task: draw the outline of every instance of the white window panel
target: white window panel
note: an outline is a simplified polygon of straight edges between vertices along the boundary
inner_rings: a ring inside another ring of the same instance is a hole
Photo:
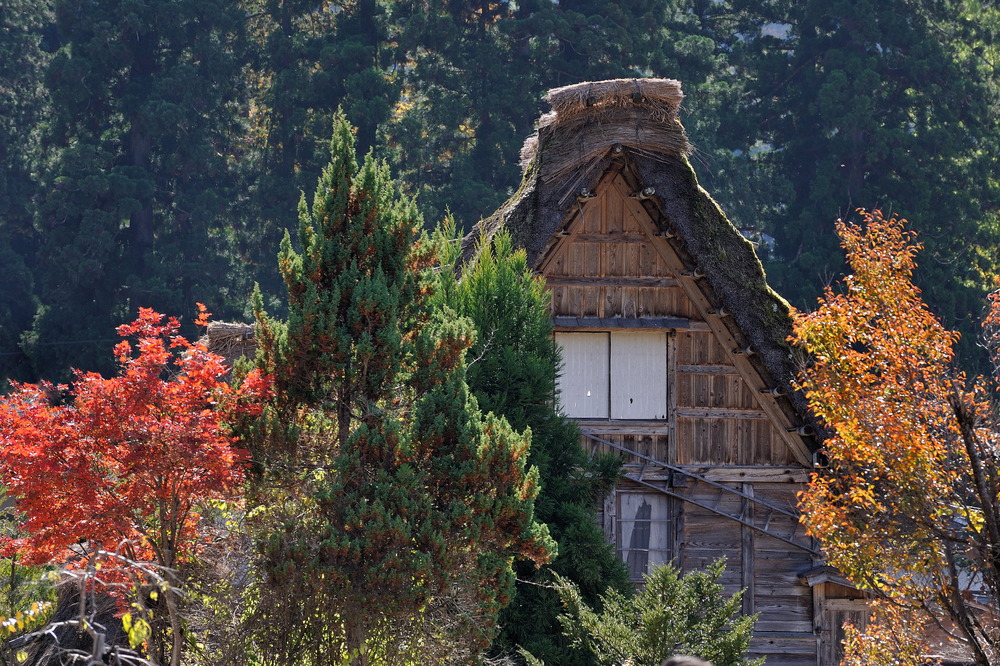
[[[557,384],[559,395],[559,405],[566,416],[574,418],[609,418],[609,382],[610,378],[609,333],[555,333],[555,339],[561,350],[563,365]]]
[[[611,384],[612,390],[611,419],[665,419],[667,410],[667,384],[666,333],[662,331],[617,331],[611,334]]]
[[[669,498],[663,494],[623,492],[618,494],[619,551],[629,570],[630,578],[639,579],[653,568],[667,563],[670,559],[670,533]]]

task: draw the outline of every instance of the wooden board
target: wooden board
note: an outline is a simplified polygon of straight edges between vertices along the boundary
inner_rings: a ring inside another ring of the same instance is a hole
[[[555,337],[563,358],[563,367],[557,383],[559,405],[564,414],[571,417],[606,418],[609,413],[610,388],[609,379],[610,374],[609,333],[579,333],[563,334],[557,333]]]

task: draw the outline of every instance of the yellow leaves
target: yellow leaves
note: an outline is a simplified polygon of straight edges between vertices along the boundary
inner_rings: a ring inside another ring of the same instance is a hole
[[[969,529],[975,533],[981,533],[985,523],[985,518],[982,509],[976,507],[964,506],[959,508],[959,512],[964,517],[967,522]]]
[[[829,562],[860,587],[899,599],[923,600],[932,593],[945,564],[947,547],[962,548],[942,541],[942,533],[962,542],[973,533],[982,533],[985,521],[981,509],[969,507],[969,460],[954,406],[959,403],[975,414],[988,414],[990,405],[976,402],[984,392],[965,389],[966,379],[952,369],[955,334],[946,330],[923,302],[911,279],[919,246],[901,219],[886,219],[877,211],[864,215],[866,227],[837,224],[853,275],[844,281],[842,294],[828,290],[815,313],[796,315],[792,341],[808,352],[814,363],[805,370],[799,382],[814,412],[834,434],[824,442],[829,470],[814,477],[799,499],[808,533],[821,540]],[[860,663],[876,663],[863,656],[873,645],[858,643]],[[992,431],[979,434],[983,442],[991,439]]]
[[[412,98],[403,95],[395,106],[392,112],[393,121],[398,121],[410,112],[414,108],[415,104]]]
[[[23,631],[35,625],[49,612],[52,607],[52,602],[44,601],[42,602],[33,602],[26,611],[19,611],[13,616],[0,621],[0,631],[5,628],[9,633],[14,634]]]
[[[141,618],[133,618],[129,612],[122,616],[122,625],[128,636],[130,647],[137,649],[151,637],[151,628],[148,622]]]

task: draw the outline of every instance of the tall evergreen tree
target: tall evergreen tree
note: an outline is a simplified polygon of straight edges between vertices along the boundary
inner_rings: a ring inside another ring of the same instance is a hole
[[[546,89],[591,80],[627,77],[648,76],[662,49],[667,46],[667,16],[676,3],[671,0],[639,0],[627,3],[609,3],[598,0],[565,0],[557,3],[539,2],[533,22],[536,27],[536,59]]]
[[[400,176],[419,197],[426,217],[439,220],[449,208],[465,227],[493,211],[517,184],[518,151],[534,120],[539,84],[530,60],[530,34],[519,25],[519,18],[535,3],[498,3],[479,0],[451,0],[446,3],[406,0],[395,4],[397,59],[403,74],[404,98],[387,133],[393,161],[400,165]]]
[[[858,207],[904,210],[926,244],[928,257],[917,277],[934,309],[952,326],[978,311],[987,282],[998,270],[1000,188],[996,178],[998,158],[997,72],[988,62],[997,9],[958,0],[779,1],[732,0],[743,16],[733,62],[751,86],[747,95],[728,117],[726,127],[746,137],[746,150],[756,150],[758,163],[773,169],[788,183],[787,195],[763,211],[768,231],[776,238],[775,257],[768,271],[778,290],[800,305],[809,305],[825,283],[843,269],[836,247],[834,217],[853,218]]]
[[[38,152],[36,127],[47,109],[47,99],[42,82],[47,55],[42,47],[44,28],[51,19],[51,2],[31,0],[12,0],[0,6],[0,265],[2,269],[0,296],[0,392],[5,390],[7,377],[23,380],[32,379],[30,365],[20,345],[21,335],[31,327],[36,308],[34,263],[39,238],[33,227],[32,208],[37,186],[31,174]]]
[[[521,567],[515,599],[501,617],[501,635],[494,648],[499,652],[511,652],[519,646],[550,662],[569,665],[590,663],[585,653],[571,649],[557,620],[562,606],[552,584],[554,571],[572,581],[591,604],[610,589],[628,593],[630,586],[626,569],[606,540],[597,522],[596,506],[616,481],[621,463],[615,456],[592,459],[583,451],[578,427],[558,413],[553,404],[559,359],[551,328],[549,297],[542,281],[531,274],[524,250],[514,251],[508,234],[500,233],[489,247],[480,247],[476,261],[457,279],[460,259],[457,242],[450,244],[451,252],[444,254],[436,296],[473,323],[477,339],[470,349],[469,386],[483,410],[505,417],[516,430],[530,428],[532,439],[529,463],[538,467],[542,486],[536,502],[538,519],[548,525],[560,552],[550,567],[537,571]],[[446,228],[441,237],[450,235]]]
[[[605,3],[588,0],[527,0],[516,3],[485,3],[478,0],[456,0],[446,3],[406,0],[395,4],[393,23],[405,95],[387,128],[388,149],[408,187],[421,194],[422,208],[429,217],[438,218],[449,208],[463,228],[494,211],[517,185],[519,150],[543,106],[542,97],[548,89],[581,81],[623,77],[669,76],[681,79],[689,96],[684,117],[714,190],[749,228],[756,219],[768,178],[751,168],[749,156],[720,140],[720,111],[737,100],[743,86],[727,62],[737,26],[731,6],[711,0],[648,0],[626,3]]]
[[[219,302],[219,274],[225,274],[227,241],[219,220],[230,196],[226,156],[235,125],[242,13],[228,0],[100,0],[83,4],[68,0],[55,0],[55,14],[61,46],[48,67],[46,82],[53,101],[53,116],[45,132],[46,162],[43,166],[37,224],[42,240],[39,292],[42,305],[35,323],[32,356],[38,372],[53,377],[71,365],[108,371],[111,360],[104,339],[139,306],[193,314],[194,301]]]
[[[296,205],[301,192],[311,189],[329,158],[328,144],[330,121],[339,106],[358,129],[358,149],[363,155],[375,146],[378,128],[388,119],[399,93],[390,79],[383,61],[388,37],[387,12],[379,0],[359,0],[336,5],[299,0],[241,0],[249,18],[252,53],[248,75],[250,86],[250,131],[245,152],[240,159],[243,183],[249,195],[242,203],[240,217],[243,221],[242,250],[256,278],[267,288],[279,289],[280,279],[273,266],[273,249],[286,229],[294,230]]]
[[[692,159],[701,183],[723,207],[730,220],[747,236],[760,238],[762,213],[784,197],[785,181],[773,167],[759,162],[742,133],[733,133],[730,111],[744,101],[749,83],[747,73],[732,68],[732,50],[740,40],[741,12],[730,2],[714,0],[668,0],[660,30],[663,39],[657,40],[649,61],[652,75],[680,79],[685,94],[680,116],[693,149]]]
[[[255,501],[265,529],[261,535],[262,573],[255,628],[264,663],[386,663],[403,653],[440,661],[471,661],[491,639],[497,611],[508,602],[513,584],[512,558],[516,555],[543,563],[554,548],[546,529],[532,518],[538,471],[526,467],[529,437],[515,432],[502,417],[482,416],[466,386],[464,357],[474,337],[466,320],[430,303],[432,244],[418,236],[421,220],[413,202],[398,198],[386,168],[369,156],[358,171],[350,124],[341,115],[336,119],[330,162],[319,181],[311,207],[300,203],[299,254],[286,235],[278,262],[288,287],[288,321],[280,322],[264,317],[258,300],[259,364],[274,376],[276,394],[254,452],[264,466]],[[279,497],[269,494],[277,480],[283,488]]]

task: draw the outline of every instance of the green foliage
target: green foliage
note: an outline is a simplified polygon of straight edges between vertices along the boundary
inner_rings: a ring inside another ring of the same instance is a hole
[[[21,335],[30,328],[36,308],[34,267],[39,240],[32,223],[33,199],[37,185],[31,173],[38,156],[38,136],[31,128],[45,116],[47,98],[43,85],[43,73],[48,56],[42,49],[42,31],[47,21],[51,19],[51,3],[37,0],[11,0],[0,7],[0,263],[4,288],[0,290],[0,393],[6,391],[7,377],[25,381],[31,378],[30,362],[20,347]]]
[[[264,663],[329,663],[339,657],[352,664],[390,663],[422,653],[446,661],[471,661],[490,642],[498,611],[509,601],[514,575],[510,563],[515,555],[544,562],[555,549],[547,530],[532,518],[539,473],[526,466],[530,439],[493,415],[482,416],[466,385],[464,358],[473,337],[468,321],[430,302],[431,243],[417,236],[421,220],[413,203],[397,195],[386,168],[369,156],[358,170],[350,124],[339,114],[330,148],[331,161],[320,179],[311,207],[300,203],[299,253],[285,236],[279,262],[289,293],[287,322],[271,320],[258,308],[259,364],[274,376],[277,394],[254,444],[263,469],[254,493],[257,546],[263,556],[253,620]]]
[[[460,281],[456,276],[460,267],[459,242],[447,224],[436,237],[443,250],[436,297],[472,322],[477,337],[469,352],[468,384],[483,410],[505,417],[515,429],[531,428],[532,440],[529,463],[539,469],[542,487],[536,502],[536,517],[547,525],[559,545],[559,554],[549,569],[536,571],[526,566],[519,566],[517,591],[513,601],[501,617],[502,634],[494,649],[503,652],[521,645],[537,656],[564,664],[586,663],[586,658],[573,652],[562,638],[558,622],[559,604],[557,595],[549,584],[555,571],[577,584],[591,603],[610,588],[625,592],[630,588],[626,569],[610,547],[597,523],[595,506],[614,484],[621,464],[617,457],[589,458],[581,447],[578,427],[555,411],[553,400],[559,357],[551,329],[548,293],[542,280],[533,276],[523,250],[515,250],[506,231],[495,235],[492,244],[479,246],[475,262],[465,267]]]
[[[296,227],[296,204],[301,192],[311,190],[329,158],[328,145],[330,123],[339,105],[358,130],[358,150],[363,155],[375,146],[378,127],[387,119],[399,93],[382,61],[387,27],[384,7],[376,0],[364,0],[336,5],[299,0],[240,0],[249,18],[250,49],[246,74],[250,99],[246,152],[236,161],[247,197],[240,202],[236,215],[241,230],[238,241],[250,273],[269,292],[281,290],[281,280],[273,262],[273,253],[284,232]]]
[[[998,270],[1000,188],[996,178],[998,158],[997,69],[989,63],[999,14],[995,6],[959,0],[869,0],[854,2],[835,0],[742,0],[731,3],[742,11],[731,62],[748,85],[747,92],[728,114],[727,130],[743,137],[742,150],[755,153],[756,168],[772,172],[783,190],[770,192],[771,204],[761,210],[765,230],[775,238],[775,254],[767,269],[776,289],[799,307],[810,307],[823,286],[844,270],[834,231],[834,219],[857,220],[856,209],[906,210],[914,229],[920,232],[928,257],[917,276],[930,305],[951,326],[961,325],[966,341],[965,354],[973,353],[975,336],[970,322],[976,321],[982,298]]]
[[[55,24],[60,47],[47,66],[45,81],[51,97],[51,116],[43,129],[44,162],[40,166],[40,195],[35,220],[41,238],[35,275],[41,303],[27,350],[39,375],[67,377],[69,366],[112,372],[109,340],[114,327],[141,306],[194,315],[193,302],[225,302],[227,288],[208,276],[226,274],[227,238],[218,218],[227,208],[232,184],[225,157],[237,128],[234,104],[239,100],[242,14],[229,0],[159,0],[137,3],[126,0],[101,0],[84,5],[70,0],[54,0]]]
[[[602,608],[596,612],[584,601],[577,587],[565,579],[559,578],[559,594],[565,610],[559,618],[566,634],[574,644],[591,654],[599,665],[610,666],[628,662],[640,666],[659,666],[662,660],[673,654],[689,654],[711,661],[718,666],[760,666],[764,659],[750,660],[745,658],[756,616],[739,616],[742,592],[726,598],[718,581],[725,568],[725,560],[721,558],[704,569],[682,575],[670,564],[658,568],[645,577],[645,583],[634,597],[628,598],[613,589],[601,596]]]
[[[669,0],[646,0],[618,3],[579,0],[559,2],[528,0],[516,3],[485,3],[475,0],[460,0],[444,4],[406,0],[395,3],[392,18],[396,48],[395,61],[401,64],[403,97],[386,130],[388,150],[406,185],[419,194],[427,218],[440,219],[446,209],[454,213],[460,227],[467,227],[496,209],[512,192],[519,182],[519,151],[542,107],[541,98],[547,89],[580,81],[657,74],[652,64],[671,36],[662,27]]]

